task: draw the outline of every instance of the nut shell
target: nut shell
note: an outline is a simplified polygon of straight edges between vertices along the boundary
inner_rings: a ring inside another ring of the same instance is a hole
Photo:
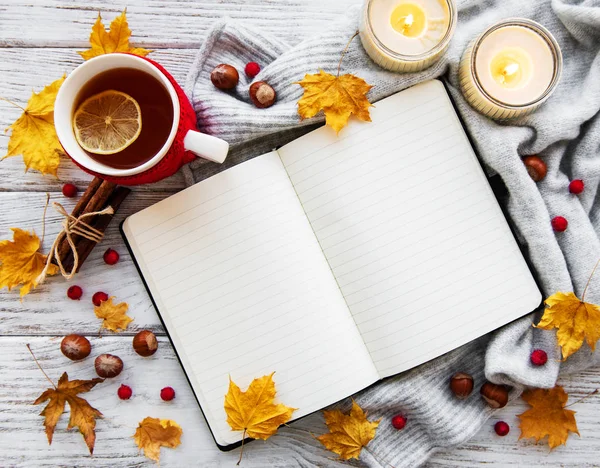
[[[213,70],[210,75],[211,81],[216,88],[223,90],[230,90],[236,87],[239,81],[239,74],[236,68],[230,65],[226,64],[218,64]]]
[[[91,354],[91,345],[88,339],[80,335],[75,334],[71,334],[64,337],[61,343],[61,352],[68,358],[74,361],[82,360]]]
[[[527,156],[522,160],[525,166],[530,177],[536,182],[538,182],[545,178],[547,171],[547,166],[545,162],[541,158],[537,156]]]
[[[482,386],[480,390],[481,395],[491,408],[503,408],[508,402],[508,388],[503,385],[497,385],[490,382],[485,382]]]
[[[264,81],[259,81],[252,84],[249,89],[249,95],[254,105],[259,108],[265,108],[269,107],[273,105],[276,99],[276,92],[269,84]]]
[[[136,352],[138,354],[144,357],[147,357],[152,355],[157,351],[158,347],[158,342],[156,337],[154,333],[148,330],[143,330],[136,334],[133,339],[133,348]]]
[[[456,397],[460,399],[464,399],[468,397],[472,392],[474,386],[474,382],[472,376],[466,373],[462,372],[458,372],[453,375],[450,381],[450,388]]]
[[[103,354],[98,356],[95,360],[95,366],[96,372],[100,377],[105,378],[112,378],[118,376],[122,372],[123,368],[123,361],[117,356],[109,354]]]

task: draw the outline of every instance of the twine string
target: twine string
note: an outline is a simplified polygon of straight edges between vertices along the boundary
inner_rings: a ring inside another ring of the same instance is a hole
[[[70,280],[75,274],[79,265],[79,255],[72,237],[73,233],[96,243],[102,240],[104,233],[88,224],[84,220],[94,216],[101,215],[114,214],[114,209],[110,206],[100,211],[92,212],[83,214],[78,217],[75,217],[68,213],[61,204],[57,202],[53,202],[53,206],[56,211],[64,217],[62,224],[63,228],[54,241],[51,248],[46,261],[45,267],[36,280],[37,284],[42,284],[46,280],[47,273],[53,259],[55,259],[62,275],[65,279]],[[73,255],[73,265],[70,272],[67,272],[62,264],[58,250],[61,243],[65,237]]]

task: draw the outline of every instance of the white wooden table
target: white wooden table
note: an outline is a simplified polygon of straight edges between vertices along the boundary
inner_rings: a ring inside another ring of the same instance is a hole
[[[74,282],[84,287],[82,301],[71,301],[65,296],[67,284],[56,277],[20,302],[17,292],[0,291],[0,466],[134,466],[154,464],[139,455],[131,437],[138,422],[148,415],[176,420],[184,428],[183,444],[176,450],[162,449],[162,466],[233,466],[238,453],[222,454],[216,449],[147,294],[118,233],[118,222],[124,217],[154,203],[184,187],[182,177],[178,174],[160,183],[134,189],[108,231],[102,245],[95,250]],[[151,57],[165,66],[182,83],[202,36],[216,17],[228,16],[248,21],[291,42],[323,27],[357,0],[324,1],[320,0],[129,0],[127,7],[134,44],[155,50]],[[107,25],[126,4],[115,0],[0,0],[0,96],[25,105],[30,95],[82,62],[76,51],[84,49],[98,10],[102,11]],[[592,397],[575,406],[581,437],[572,437],[568,444],[551,452],[545,447],[518,440],[517,416],[526,405],[514,404],[497,414],[511,425],[512,431],[505,439],[494,435],[491,421],[467,445],[434,454],[429,466],[471,466],[479,464],[537,466],[600,466],[600,398]],[[59,353],[60,339],[68,333],[79,333],[91,337],[94,355],[106,352],[120,355],[127,365],[121,377],[102,384],[88,394],[89,401],[106,415],[97,425],[97,441],[94,457],[90,458],[81,436],[74,431],[66,432],[67,416],[63,416],[57,427],[52,446],[48,446],[39,412],[42,408],[30,405],[48,385],[24,346],[29,343],[49,375],[56,381],[64,370],[73,378],[91,378],[95,375],[91,358],[74,364]],[[91,178],[64,159],[59,170],[59,180],[32,172],[25,174],[21,157],[0,162],[0,239],[10,238],[9,227],[34,228],[39,234],[46,191],[70,209],[74,204],[59,193],[64,182],[71,182],[83,189]],[[99,321],[94,317],[91,294],[101,290],[129,303],[134,321],[127,332],[98,338]],[[146,327],[161,336],[159,352],[152,358],[140,359],[131,349],[131,335]],[[574,398],[600,387],[600,368],[560,381]],[[0,101],[0,128],[5,128],[19,116],[20,110]],[[52,209],[48,211],[45,249],[58,231],[60,219]],[[105,266],[101,255],[109,246],[118,250],[122,260],[114,267]],[[116,390],[122,381],[133,387],[134,397],[125,403],[117,399]],[[177,398],[168,404],[159,399],[159,390],[168,384],[177,390]],[[296,11],[293,25],[279,14],[284,7]],[[5,155],[9,137],[0,132],[0,155]]]

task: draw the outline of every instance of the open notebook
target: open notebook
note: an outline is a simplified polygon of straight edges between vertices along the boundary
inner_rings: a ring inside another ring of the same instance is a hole
[[[314,412],[378,381],[428,361],[534,310],[543,299],[442,84],[432,80],[379,101],[371,111],[373,123],[353,121],[337,135],[324,126],[276,150],[229,169],[125,219],[122,229],[219,447],[225,449],[240,441],[242,435],[229,429],[223,406],[230,376],[243,390],[253,378],[274,372],[279,401],[296,408],[295,418]]]

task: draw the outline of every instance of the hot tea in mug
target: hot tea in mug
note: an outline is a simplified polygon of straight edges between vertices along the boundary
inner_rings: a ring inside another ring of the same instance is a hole
[[[76,98],[73,124],[78,142],[91,158],[103,164],[119,169],[126,169],[136,167],[150,160],[166,143],[172,126],[174,113],[172,102],[167,89],[157,80],[144,71],[131,68],[117,68],[98,74],[86,83]],[[111,142],[105,141],[112,136],[117,137]]]

